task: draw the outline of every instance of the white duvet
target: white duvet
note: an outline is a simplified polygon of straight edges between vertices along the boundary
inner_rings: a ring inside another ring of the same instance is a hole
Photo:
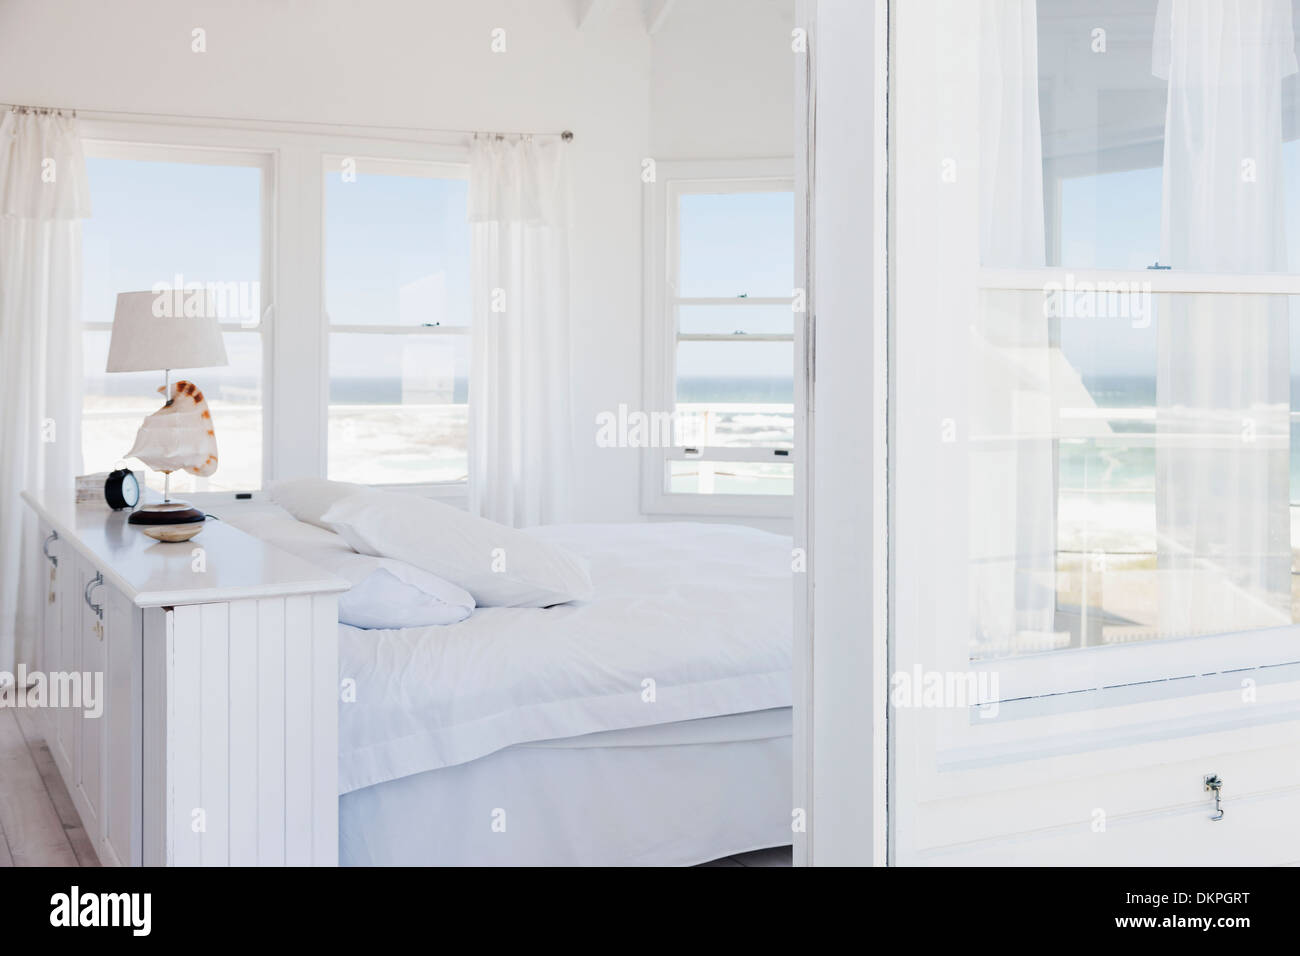
[[[514,744],[789,706],[791,702],[792,575],[790,539],[745,527],[696,523],[646,523],[642,524],[554,526],[530,530],[589,561],[596,597],[590,602],[546,608],[479,608],[461,624],[394,630],[363,630],[340,626],[340,678],[355,683],[355,701],[340,704],[340,789],[343,793],[413,774],[467,762]]]

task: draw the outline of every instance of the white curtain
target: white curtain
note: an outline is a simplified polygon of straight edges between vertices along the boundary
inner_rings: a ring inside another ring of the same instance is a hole
[[[1177,295],[1159,302],[1157,394],[1157,520],[1162,631],[1190,635],[1291,621],[1289,497],[1289,356],[1287,302],[1279,296]],[[1162,261],[1177,270],[1236,273],[1286,271],[1282,153],[1282,78],[1297,71],[1290,0],[1162,0],[1158,10],[1152,72],[1169,83],[1163,174]]]
[[[972,358],[970,488],[971,596],[975,628],[972,656],[980,657],[1054,646],[1055,526],[1051,355],[1041,296],[992,292],[981,299],[971,347]],[[981,0],[980,157],[980,253],[984,267],[1028,268],[1045,266],[1041,139],[1038,94],[1037,24],[1035,0]]]
[[[89,193],[81,143],[75,118],[57,114],[11,111],[0,117],[0,671],[13,673],[19,661],[29,665],[48,571],[38,557],[35,522],[18,493],[24,490],[50,489],[71,494],[74,477],[81,468],[80,423],[82,381],[80,321],[81,221],[89,215]]]
[[[572,436],[570,374],[567,143],[558,139],[480,135],[471,144],[469,214],[472,231],[473,318],[470,393],[470,501],[473,512],[513,527],[567,521],[571,513],[572,475]]]

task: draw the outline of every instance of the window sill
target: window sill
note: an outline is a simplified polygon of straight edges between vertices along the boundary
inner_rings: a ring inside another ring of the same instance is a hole
[[[792,496],[689,495],[685,494],[677,495],[663,494],[642,502],[641,513],[646,516],[665,517],[677,516],[694,518],[711,516],[722,518],[774,518],[793,519],[794,505]]]
[[[426,497],[442,499],[467,499],[469,494],[467,481],[459,482],[445,482],[421,484],[395,484],[383,485],[379,484],[368,486],[376,490],[385,491],[402,492]]]
[[[1300,663],[1277,666],[1025,700],[999,702],[996,713],[986,717],[974,706],[961,721],[971,726],[962,743],[937,753],[940,772],[981,770],[1033,760],[1065,758],[1210,734],[1241,734],[1265,736],[1262,728],[1300,721]],[[987,743],[976,742],[982,725],[997,739]],[[1243,679],[1254,680],[1253,695],[1244,695]]]

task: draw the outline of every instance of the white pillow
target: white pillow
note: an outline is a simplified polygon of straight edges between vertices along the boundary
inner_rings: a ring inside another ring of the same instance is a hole
[[[270,499],[291,513],[297,519],[328,531],[333,530],[321,520],[321,516],[337,501],[360,490],[365,490],[367,486],[357,484],[331,481],[317,478],[276,480],[266,488]]]
[[[398,559],[460,584],[474,596],[477,606],[544,607],[576,600],[590,600],[593,594],[589,571],[582,560],[546,541],[442,503],[418,495],[368,490],[338,500],[322,518],[359,552]]]
[[[318,562],[326,569],[353,582],[353,587],[339,596],[339,622],[362,629],[393,629],[458,623],[469,617],[475,605],[473,597],[464,589],[422,569],[397,560],[358,554],[349,550],[330,563]]]
[[[397,560],[356,553],[340,535],[288,517],[262,514],[251,520],[230,521],[249,533],[351,582],[353,587],[339,596],[339,619],[341,623],[365,629],[383,628],[388,629],[458,623],[469,616],[476,603],[467,591],[425,570]]]

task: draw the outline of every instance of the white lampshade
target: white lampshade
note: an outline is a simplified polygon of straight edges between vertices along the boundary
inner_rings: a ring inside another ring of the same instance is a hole
[[[225,366],[228,362],[220,327],[213,309],[205,309],[202,317],[167,314],[176,297],[171,289],[160,292],[145,291],[118,293],[106,369],[110,372],[150,371]]]

